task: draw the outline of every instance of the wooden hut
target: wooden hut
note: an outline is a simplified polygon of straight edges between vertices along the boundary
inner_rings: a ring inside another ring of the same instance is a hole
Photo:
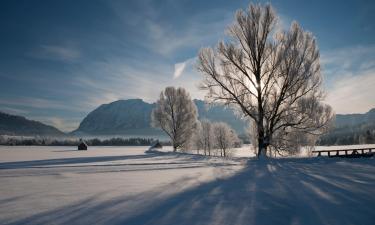
[[[162,146],[159,141],[157,141],[150,147],[152,148],[161,149],[162,147]]]
[[[78,150],[87,150],[88,146],[81,138],[79,145],[78,146]]]

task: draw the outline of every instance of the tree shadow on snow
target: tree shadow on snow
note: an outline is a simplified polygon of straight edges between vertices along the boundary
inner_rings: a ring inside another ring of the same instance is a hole
[[[37,160],[26,161],[8,162],[0,163],[0,169],[11,169],[24,168],[42,166],[49,166],[69,164],[86,163],[96,163],[101,162],[114,161],[132,159],[141,159],[153,157],[154,156],[148,155],[127,155],[123,156],[106,156],[86,157],[64,158],[53,159]]]
[[[167,159],[179,160],[181,161],[162,163],[160,164],[177,164],[188,163],[205,160],[210,158],[204,156],[191,154],[186,154],[167,152],[156,152],[148,153],[148,154],[113,156],[101,156],[85,157],[63,158],[25,161],[7,162],[0,163],[0,169],[8,169],[31,168],[45,167],[52,168],[53,166],[57,166],[60,168],[65,166],[68,167],[73,167],[68,165],[73,164],[98,163],[119,161],[128,160],[133,160],[152,159],[153,162],[158,161],[164,161]],[[105,165],[101,164],[97,165],[92,164],[87,166],[93,167],[96,166],[104,167],[105,166],[116,166],[116,164],[110,163],[112,164]],[[130,165],[143,165],[140,163],[122,163],[117,166]],[[232,165],[228,162],[225,162],[221,165]],[[76,167],[86,167],[83,165],[78,165]],[[148,163],[153,165],[157,165],[157,163]]]
[[[141,159],[145,159],[154,158],[170,154],[173,157],[178,157],[178,154],[164,153],[160,152],[160,153],[147,154],[131,155],[109,156],[101,156],[85,157],[63,158],[50,159],[40,160],[20,161],[12,162],[6,162],[0,163],[0,169],[12,169],[25,168],[43,166],[49,166],[62,165],[91,163],[96,163],[113,161],[128,160]]]
[[[374,212],[375,202],[375,174],[374,159],[340,160],[281,160],[255,161],[250,159],[244,169],[229,177],[208,182],[182,191],[178,191],[195,177],[184,177],[155,191],[133,196],[121,196],[105,201],[100,201],[100,195],[76,203],[16,221],[10,224],[115,224],[135,225],[140,224],[176,224],[180,225],[203,224],[338,224],[372,224],[375,220]],[[169,192],[174,194],[164,194]]]

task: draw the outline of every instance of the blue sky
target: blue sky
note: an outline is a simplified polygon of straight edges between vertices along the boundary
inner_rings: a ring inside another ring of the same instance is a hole
[[[201,76],[194,68],[195,58],[201,47],[213,46],[224,37],[224,29],[232,23],[236,9],[248,7],[249,1],[151,1],[146,0],[130,1],[71,0],[59,1],[6,1],[0,1],[0,111],[21,115],[53,125],[65,131],[70,131],[76,128],[86,114],[100,105],[120,99],[141,98],[148,102],[154,102],[162,89],[167,86],[173,85],[186,87],[194,98],[203,98],[204,94],[197,89]],[[337,113],[363,113],[375,107],[375,1],[319,1],[270,1],[278,14],[281,26],[287,28],[293,20],[298,21],[304,29],[309,30],[316,36],[321,53],[321,60],[327,93],[327,101]]]

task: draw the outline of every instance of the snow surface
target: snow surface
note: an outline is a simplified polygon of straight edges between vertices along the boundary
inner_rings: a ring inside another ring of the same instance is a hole
[[[168,151],[145,153],[148,147],[89,147],[89,151],[78,151],[71,147],[8,147],[0,146],[0,224],[179,224],[344,224],[375,224],[375,158],[357,159],[305,158],[262,160],[240,158],[226,159],[188,154],[172,153]],[[234,155],[246,156],[247,147],[243,147]]]

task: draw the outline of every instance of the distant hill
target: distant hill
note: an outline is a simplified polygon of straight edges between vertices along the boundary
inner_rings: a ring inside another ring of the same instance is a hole
[[[52,126],[47,125],[40,122],[26,119],[25,117],[7,114],[7,113],[0,112],[0,135],[4,135],[27,136],[56,136],[56,137],[65,135],[66,134]]]
[[[87,115],[80,124],[78,129],[73,132],[73,134],[94,135],[120,135],[124,134],[135,135],[151,135],[162,134],[161,130],[150,127],[152,110],[155,106],[155,103],[151,104],[147,103],[140,99],[130,99],[128,100],[121,100],[99,106],[99,107]],[[236,117],[231,109],[216,105],[208,108],[202,100],[194,100],[198,110],[199,115],[199,119],[207,119],[211,121],[223,121],[227,123],[239,133],[243,133],[246,123],[240,119]]]
[[[126,134],[133,135],[145,135],[160,134],[159,130],[155,129],[150,126],[151,118],[151,112],[154,106],[154,104],[147,103],[140,99],[131,99],[127,100],[120,100],[107,104],[101,105],[86,116],[79,125],[78,129],[73,132],[73,134],[94,135],[122,135]]]
[[[375,143],[375,108],[364,114],[349,114],[343,115],[337,113],[334,128],[330,132],[320,138],[319,145],[336,145],[359,144],[370,144]]]
[[[357,126],[366,123],[371,122],[375,122],[375,108],[373,109],[372,109],[368,112],[364,114],[344,114],[346,115],[341,114],[337,114],[336,116],[335,127],[338,128],[344,127],[347,126]]]

